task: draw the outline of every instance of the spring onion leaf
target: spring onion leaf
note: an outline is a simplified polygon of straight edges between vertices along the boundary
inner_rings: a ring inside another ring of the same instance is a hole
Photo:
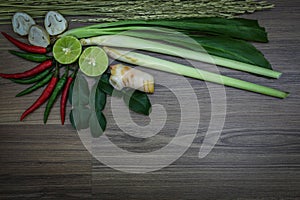
[[[64,35],[72,34],[73,35],[77,32],[83,31],[89,29],[99,29],[116,27],[131,26],[157,26],[171,28],[180,31],[192,37],[195,31],[208,34],[225,36],[235,38],[252,41],[261,42],[268,42],[267,33],[264,28],[259,26],[257,21],[255,20],[236,18],[232,19],[218,18],[203,18],[201,19],[188,19],[168,20],[153,20],[149,21],[137,20],[131,20],[106,23],[97,24],[67,31]]]

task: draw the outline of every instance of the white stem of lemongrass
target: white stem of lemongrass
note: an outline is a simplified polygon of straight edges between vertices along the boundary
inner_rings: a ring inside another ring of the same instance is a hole
[[[188,77],[220,84],[236,88],[254,92],[262,94],[279,98],[284,98],[288,96],[288,93],[275,89],[264,86],[259,85],[241,80],[221,75],[209,72],[195,68],[176,63],[157,58],[147,55],[139,53],[113,48],[108,47],[104,47],[104,49],[109,56],[115,59],[132,64],[153,69],[167,72],[182,75]]]
[[[206,53],[195,51],[174,46],[158,42],[128,36],[122,35],[103,35],[105,36],[100,36],[83,39],[80,40],[82,45],[96,45],[127,48],[137,49],[170,55],[185,58],[217,65],[233,69],[247,72],[273,78],[279,78],[281,75],[281,73],[276,71],[245,63],[217,56],[210,55]],[[200,44],[198,48],[201,48]]]

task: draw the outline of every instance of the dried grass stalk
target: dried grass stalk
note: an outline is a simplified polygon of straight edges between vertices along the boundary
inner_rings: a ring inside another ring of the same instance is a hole
[[[18,11],[25,12],[36,18],[43,18],[47,11],[52,10],[59,11],[62,15],[71,16],[73,21],[94,22],[101,22],[135,19],[149,20],[154,19],[173,19],[199,17],[222,17],[231,18],[237,15],[273,8],[275,6],[265,1],[245,0],[192,0],[163,0],[159,1],[153,0],[120,0],[116,1],[112,0],[59,0],[55,1],[25,0],[9,0],[0,2],[0,24],[5,24],[10,23],[10,20],[13,14]],[[83,18],[80,16],[89,16]]]

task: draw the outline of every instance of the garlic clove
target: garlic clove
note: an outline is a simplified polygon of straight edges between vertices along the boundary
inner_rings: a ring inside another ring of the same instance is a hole
[[[29,31],[28,38],[29,43],[36,46],[47,47],[50,43],[50,37],[49,35],[43,27],[36,25],[32,25]]]
[[[12,22],[14,32],[22,36],[28,35],[30,27],[33,25],[35,25],[35,22],[32,17],[27,14],[28,13],[21,12],[17,12],[13,15]]]
[[[55,11],[50,11],[46,14],[45,18],[44,23],[45,28],[50,35],[56,35],[60,34],[66,30],[68,25],[67,20],[59,13]]]

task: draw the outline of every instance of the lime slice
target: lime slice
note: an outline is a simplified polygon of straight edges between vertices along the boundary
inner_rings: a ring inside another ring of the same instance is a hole
[[[79,66],[82,72],[87,75],[90,76],[98,76],[104,73],[108,66],[108,58],[106,52],[101,48],[96,46],[92,46],[87,48],[86,48],[81,55],[79,59]]]
[[[53,47],[53,55],[56,61],[57,61],[62,64],[70,64],[76,61],[80,55],[82,50],[82,47],[78,39],[72,36],[64,36],[56,41]]]

